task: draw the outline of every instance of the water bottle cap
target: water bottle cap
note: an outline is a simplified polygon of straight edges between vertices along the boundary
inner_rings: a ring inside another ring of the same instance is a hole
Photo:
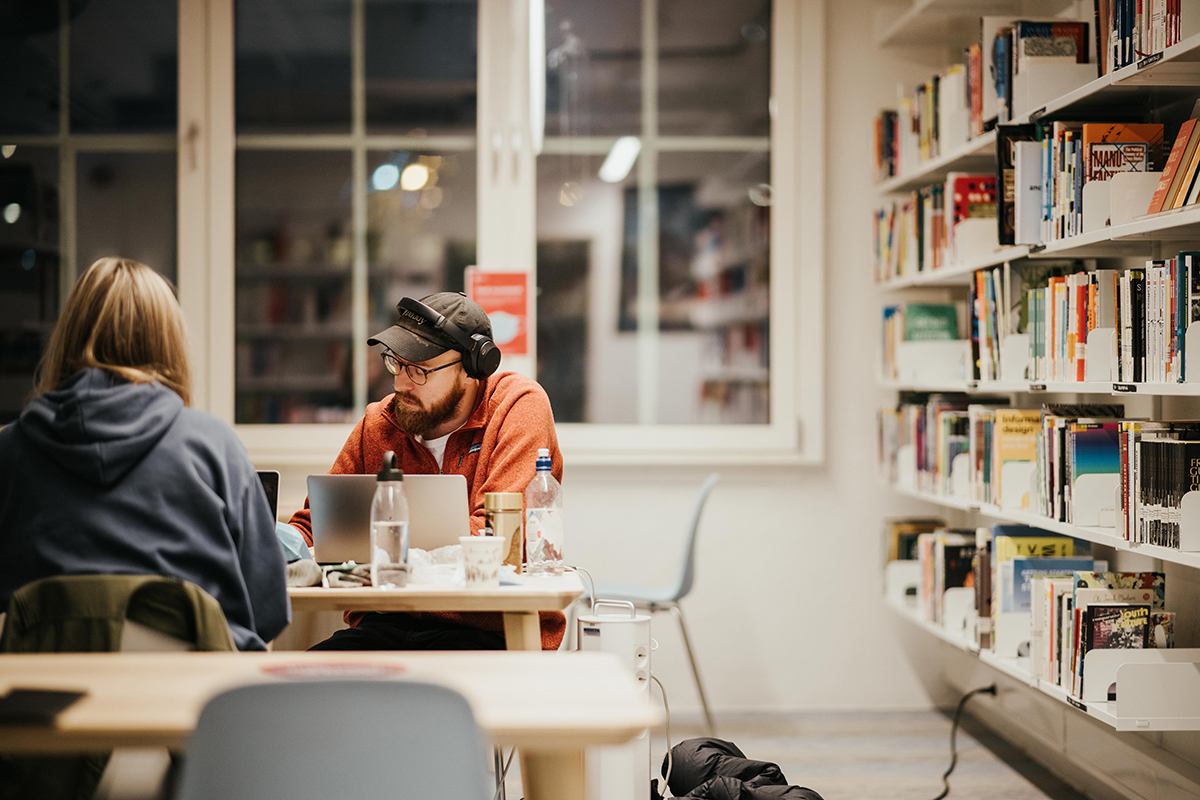
[[[552,467],[552,462],[550,457],[548,448],[539,448],[537,458],[535,464],[535,470],[539,472],[550,471]]]
[[[538,458],[549,458],[550,452],[548,448],[539,448],[537,452]]]
[[[403,481],[403,471],[396,466],[396,459],[394,451],[387,451],[383,457],[381,468],[377,474],[377,481],[381,482],[386,481]]]

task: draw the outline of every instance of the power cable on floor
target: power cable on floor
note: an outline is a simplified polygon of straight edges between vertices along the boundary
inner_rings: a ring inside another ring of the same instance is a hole
[[[960,719],[966,703],[970,698],[978,694],[990,694],[994,696],[997,690],[996,684],[985,687],[981,687],[970,691],[964,695],[959,702],[953,719],[950,737],[951,757],[951,762],[949,767],[942,777],[944,790],[932,800],[943,800],[950,792],[949,777],[956,767],[957,761],[957,752],[956,737]]]

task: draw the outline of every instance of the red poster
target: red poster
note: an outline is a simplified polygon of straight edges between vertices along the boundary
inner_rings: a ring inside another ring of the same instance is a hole
[[[490,319],[493,331],[493,339],[505,355],[522,356],[529,354],[528,303],[528,283],[530,273],[485,271],[475,267],[468,267],[466,271],[466,291],[468,296],[482,307]]]

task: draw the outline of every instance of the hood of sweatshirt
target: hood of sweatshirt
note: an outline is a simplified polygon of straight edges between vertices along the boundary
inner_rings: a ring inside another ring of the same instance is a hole
[[[77,372],[56,389],[34,400],[22,414],[18,423],[21,430],[36,445],[70,472],[91,483],[107,487],[121,480],[155,445],[179,415],[183,407],[181,397],[159,383],[139,384],[130,383],[100,369],[91,368]]]

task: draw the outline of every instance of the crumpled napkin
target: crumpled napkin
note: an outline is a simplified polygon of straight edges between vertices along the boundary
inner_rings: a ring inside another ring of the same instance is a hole
[[[286,564],[286,586],[295,587],[320,586],[322,582],[322,569],[311,559],[303,559]]]

